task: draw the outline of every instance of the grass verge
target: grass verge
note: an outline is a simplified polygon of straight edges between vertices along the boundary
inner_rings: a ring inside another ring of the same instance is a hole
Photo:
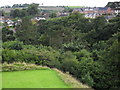
[[[55,70],[58,74],[58,75],[66,84],[71,86],[71,88],[89,88],[90,90],[94,90],[88,86],[83,84],[69,74],[67,73],[63,73],[63,72],[59,70],[54,68],[53,70]]]

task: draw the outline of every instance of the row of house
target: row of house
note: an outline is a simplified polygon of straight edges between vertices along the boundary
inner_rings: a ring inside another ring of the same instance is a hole
[[[107,18],[109,19],[115,16],[115,12],[116,14],[115,10],[114,10],[109,7],[87,7],[83,8],[76,8],[73,10],[73,14],[74,12],[78,12],[86,15],[84,16],[87,18],[94,18],[98,16],[104,15],[109,16]]]
[[[7,16],[0,16],[0,23],[5,25],[6,28],[7,26],[7,28],[15,33],[16,31],[16,26],[20,24],[22,21],[22,19],[19,19],[15,21],[12,20],[11,17]],[[32,21],[39,22],[37,21],[43,20],[47,20],[45,18],[40,16],[35,16],[37,17],[34,17],[30,20]]]
[[[72,13],[77,12],[84,14],[85,14],[85,17],[88,18],[95,18],[102,15],[105,15],[106,19],[109,19],[115,17],[117,14],[118,16],[118,14],[120,11],[119,9],[113,9],[109,7],[86,7],[82,8],[74,8],[72,12]],[[57,17],[68,16],[70,15],[70,12],[58,11],[56,14]],[[40,15],[44,16],[45,18],[49,18],[50,13],[49,12],[45,12]]]
[[[46,18],[42,16],[37,16],[35,17],[34,17],[30,20],[34,20],[38,21],[42,20],[46,20]]]
[[[19,19],[15,21],[11,20],[12,19],[8,16],[0,16],[0,23],[5,25],[2,27],[7,27],[9,31],[10,30],[13,31],[15,34],[16,30],[16,26],[22,22],[22,21],[23,20]]]
[[[113,9],[109,7],[87,7],[83,8],[74,8],[72,12],[72,13],[77,12],[84,14],[85,14],[85,17],[88,18],[95,18],[102,15],[105,15],[106,19],[109,19],[115,17],[117,14],[118,16],[118,14],[120,11],[119,9]],[[70,15],[70,12],[59,11],[55,13],[57,14],[56,15],[57,17],[68,16]],[[42,17],[49,18],[50,14],[49,12],[45,12],[40,15],[44,16]]]

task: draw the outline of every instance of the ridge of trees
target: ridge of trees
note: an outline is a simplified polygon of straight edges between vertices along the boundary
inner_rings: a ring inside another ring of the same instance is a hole
[[[39,4],[31,4],[27,6],[29,7],[28,8],[18,9],[13,10],[10,12],[10,16],[12,16],[14,18],[18,17],[19,18],[25,17],[28,16],[34,16],[38,14],[39,13],[39,9],[38,8]]]

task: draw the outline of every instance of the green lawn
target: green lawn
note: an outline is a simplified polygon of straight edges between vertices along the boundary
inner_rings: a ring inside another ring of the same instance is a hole
[[[70,8],[81,8],[85,6],[83,6],[67,6]]]
[[[69,86],[64,83],[60,78],[59,76],[58,78],[57,72],[54,71],[50,69],[45,69],[47,70],[29,70],[23,71],[7,72],[3,72],[2,75],[2,81],[3,79],[2,86],[4,88],[69,88]]]

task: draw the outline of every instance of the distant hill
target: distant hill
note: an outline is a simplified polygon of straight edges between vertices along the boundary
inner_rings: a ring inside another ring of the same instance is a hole
[[[64,7],[51,6],[39,6],[39,9],[46,10],[52,10],[59,11],[63,11],[64,9]]]

